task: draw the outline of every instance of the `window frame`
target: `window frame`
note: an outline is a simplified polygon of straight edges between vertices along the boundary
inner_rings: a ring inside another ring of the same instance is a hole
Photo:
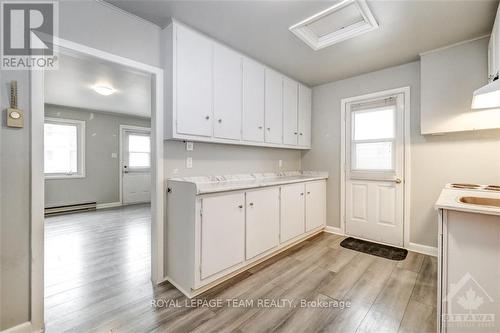
[[[51,117],[45,117],[44,124],[68,125],[72,125],[76,126],[77,130],[77,173],[45,173],[44,169],[44,175],[45,179],[73,179],[84,178],[86,177],[85,162],[85,138],[86,136],[85,121],[81,120]],[[45,149],[44,150],[44,160],[45,158]]]

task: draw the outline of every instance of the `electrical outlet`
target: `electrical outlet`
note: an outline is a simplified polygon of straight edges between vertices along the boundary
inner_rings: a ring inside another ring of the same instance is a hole
[[[186,168],[192,168],[193,166],[193,161],[192,157],[187,157],[186,160]]]
[[[187,141],[186,144],[186,151],[193,151],[194,149],[194,143],[192,142]]]

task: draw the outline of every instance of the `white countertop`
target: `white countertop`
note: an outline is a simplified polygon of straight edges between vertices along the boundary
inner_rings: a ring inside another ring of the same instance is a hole
[[[170,178],[168,181],[193,183],[196,187],[196,192],[198,195],[211,193],[256,188],[303,182],[326,179],[328,178],[328,173],[324,172],[306,171],[290,171],[292,172],[272,173],[262,173],[216,176],[186,177]]]
[[[498,207],[461,203],[458,198],[468,196],[500,199],[500,192],[480,190],[454,189],[455,188],[444,188],[441,193],[435,205],[436,209],[443,209],[475,213],[494,215],[500,215],[500,208]]]

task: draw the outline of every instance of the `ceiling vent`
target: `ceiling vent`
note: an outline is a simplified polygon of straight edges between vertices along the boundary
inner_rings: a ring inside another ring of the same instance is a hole
[[[378,28],[378,24],[371,12],[365,0],[344,0],[327,9],[312,16],[290,27],[289,30],[302,40],[314,50],[318,50],[371,31]]]

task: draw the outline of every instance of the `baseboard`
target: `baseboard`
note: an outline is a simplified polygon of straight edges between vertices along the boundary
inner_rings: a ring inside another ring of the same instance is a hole
[[[122,206],[122,203],[120,202],[112,202],[110,203],[97,204],[96,206],[96,209],[101,209],[112,208]]]
[[[328,233],[339,235],[345,236],[344,235],[344,234],[340,228],[331,226],[325,226],[324,231]]]
[[[34,333],[43,332],[41,331],[43,330],[34,328],[31,322],[25,322],[21,324],[7,329],[0,332],[1,333]]]
[[[407,250],[431,256],[437,257],[438,251],[437,247],[434,247],[410,242],[407,248]]]

